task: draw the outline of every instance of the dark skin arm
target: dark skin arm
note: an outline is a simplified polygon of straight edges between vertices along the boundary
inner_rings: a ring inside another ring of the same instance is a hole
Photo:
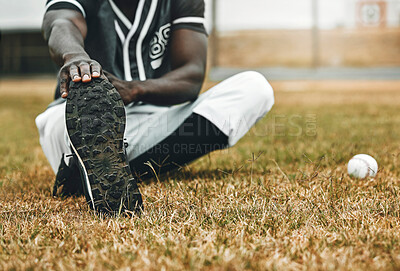
[[[130,82],[119,79],[106,71],[105,74],[113,85],[117,88],[125,104],[136,101],[141,101],[148,103],[159,105],[172,105],[195,100],[199,94],[205,75],[207,52],[207,38],[204,34],[190,30],[184,29],[178,29],[172,33],[170,46],[171,54],[172,71],[166,74],[162,77],[158,79],[152,79],[144,81],[132,81]]]
[[[61,68],[59,73],[61,97],[66,98],[68,94],[68,87],[71,80],[75,82],[90,82],[92,77],[99,77],[103,74],[100,64],[90,58],[84,49],[84,42],[87,32],[87,27],[86,22],[82,14],[76,11],[64,9],[66,10],[60,10],[50,11],[46,13],[43,20],[42,29],[44,37],[48,43],[51,57]]]
[[[194,100],[196,99],[200,90],[204,79],[205,73],[207,53],[207,38],[204,34],[190,30],[184,29],[179,29],[172,32],[170,45],[172,71],[157,79],[152,79],[144,81],[132,81],[130,82],[119,79],[108,73],[105,74],[119,92],[125,104],[136,101],[142,101],[148,103],[159,105],[172,105]],[[98,77],[102,76],[102,70],[100,64],[90,58],[84,50],[84,42],[87,32],[87,27],[86,22],[82,15],[78,12],[70,10],[57,10],[47,12],[44,17],[43,26],[44,35],[49,44],[51,55],[54,61],[61,66],[60,73],[60,89],[62,97],[66,98],[68,94],[68,87],[70,79],[75,82],[81,81],[86,82],[90,82],[92,77]]]

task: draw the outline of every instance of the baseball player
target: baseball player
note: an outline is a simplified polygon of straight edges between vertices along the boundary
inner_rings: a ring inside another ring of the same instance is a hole
[[[43,21],[43,32],[53,59],[60,67],[58,82],[55,99],[44,112],[36,118],[42,148],[56,176],[54,194],[66,196],[83,193],[94,210],[114,214],[123,211],[141,212],[142,200],[134,175],[142,178],[174,169],[215,150],[231,147],[260,119],[271,109],[274,103],[273,91],[267,80],[259,73],[250,71],[237,74],[199,95],[205,76],[207,52],[207,35],[204,25],[204,0],[48,0]]]

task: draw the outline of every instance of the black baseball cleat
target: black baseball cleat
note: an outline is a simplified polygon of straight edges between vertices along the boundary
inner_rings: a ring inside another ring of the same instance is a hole
[[[105,214],[117,215],[132,212],[139,214],[142,208],[142,198],[136,182],[131,172],[124,148],[124,134],[126,122],[126,116],[124,104],[119,94],[110,82],[103,79],[93,78],[91,82],[85,83],[71,83],[66,105],[66,124],[71,146],[78,159],[81,172],[85,196],[91,208]]]
[[[83,195],[83,188],[81,176],[76,157],[72,157],[70,160],[69,165],[66,164],[64,160],[64,153],[62,159],[61,157],[60,165],[57,172],[53,189],[53,197],[64,197],[79,196]]]

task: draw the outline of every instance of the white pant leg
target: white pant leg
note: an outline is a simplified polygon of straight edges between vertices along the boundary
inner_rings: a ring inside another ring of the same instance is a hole
[[[222,82],[199,96],[197,100],[191,103],[187,103],[166,108],[155,107],[154,114],[144,115],[139,115],[141,107],[135,107],[127,108],[127,128],[125,136],[129,144],[127,149],[128,159],[132,160],[159,143],[174,132],[191,114],[196,113],[206,118],[221,130],[228,138],[229,146],[233,146],[241,137],[247,133],[249,129],[271,109],[274,103],[274,96],[272,88],[264,76],[256,72],[245,72],[234,76]],[[141,116],[140,120],[137,116]]]
[[[195,102],[164,108],[154,106],[153,114],[148,110],[152,106],[140,107],[127,107],[127,124],[125,135],[129,144],[127,151],[129,160],[133,159],[160,142],[172,133],[194,112],[204,117],[210,121],[229,137],[229,146],[233,146],[239,139],[247,133],[249,129],[271,109],[274,103],[274,96],[272,88],[264,76],[256,72],[244,72],[227,79],[201,95]],[[39,130],[41,146],[55,173],[57,172],[63,153],[67,154],[71,153],[68,141],[65,123],[65,102],[49,108],[36,118],[36,124]]]
[[[40,143],[42,147],[43,151],[49,162],[54,172],[57,173],[58,168],[63,154],[70,154],[71,152],[68,142],[67,138],[67,134],[65,120],[65,103],[61,103],[63,104],[56,105],[49,108],[38,116],[35,121],[39,131],[40,139]]]
[[[247,71],[236,75],[222,82],[209,90],[206,98],[202,100],[193,110],[193,112],[199,114],[207,119],[220,129],[223,133],[229,137],[229,146],[233,146],[240,138],[244,136],[255,123],[271,110],[274,103],[274,94],[272,88],[264,76],[257,72]]]

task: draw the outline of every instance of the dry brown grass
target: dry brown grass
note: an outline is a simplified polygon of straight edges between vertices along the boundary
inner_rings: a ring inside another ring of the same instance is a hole
[[[8,89],[12,89],[13,82],[2,81],[0,93],[0,128],[3,133],[0,141],[0,270],[42,269],[59,270],[184,270],[188,269],[215,270],[269,269],[282,270],[395,270],[400,268],[400,148],[400,118],[398,111],[400,101],[398,92],[388,91],[362,93],[359,89],[340,92],[303,91],[299,92],[276,91],[277,103],[272,112],[232,149],[212,154],[182,169],[179,173],[160,177],[161,182],[149,181],[140,185],[146,209],[140,218],[104,218],[93,215],[82,198],[62,199],[52,198],[50,192],[54,176],[40,149],[33,119],[50,101],[54,82],[17,82],[26,90],[5,94]],[[381,169],[374,180],[353,180],[346,175],[346,162],[352,155],[364,152],[376,157]]]

